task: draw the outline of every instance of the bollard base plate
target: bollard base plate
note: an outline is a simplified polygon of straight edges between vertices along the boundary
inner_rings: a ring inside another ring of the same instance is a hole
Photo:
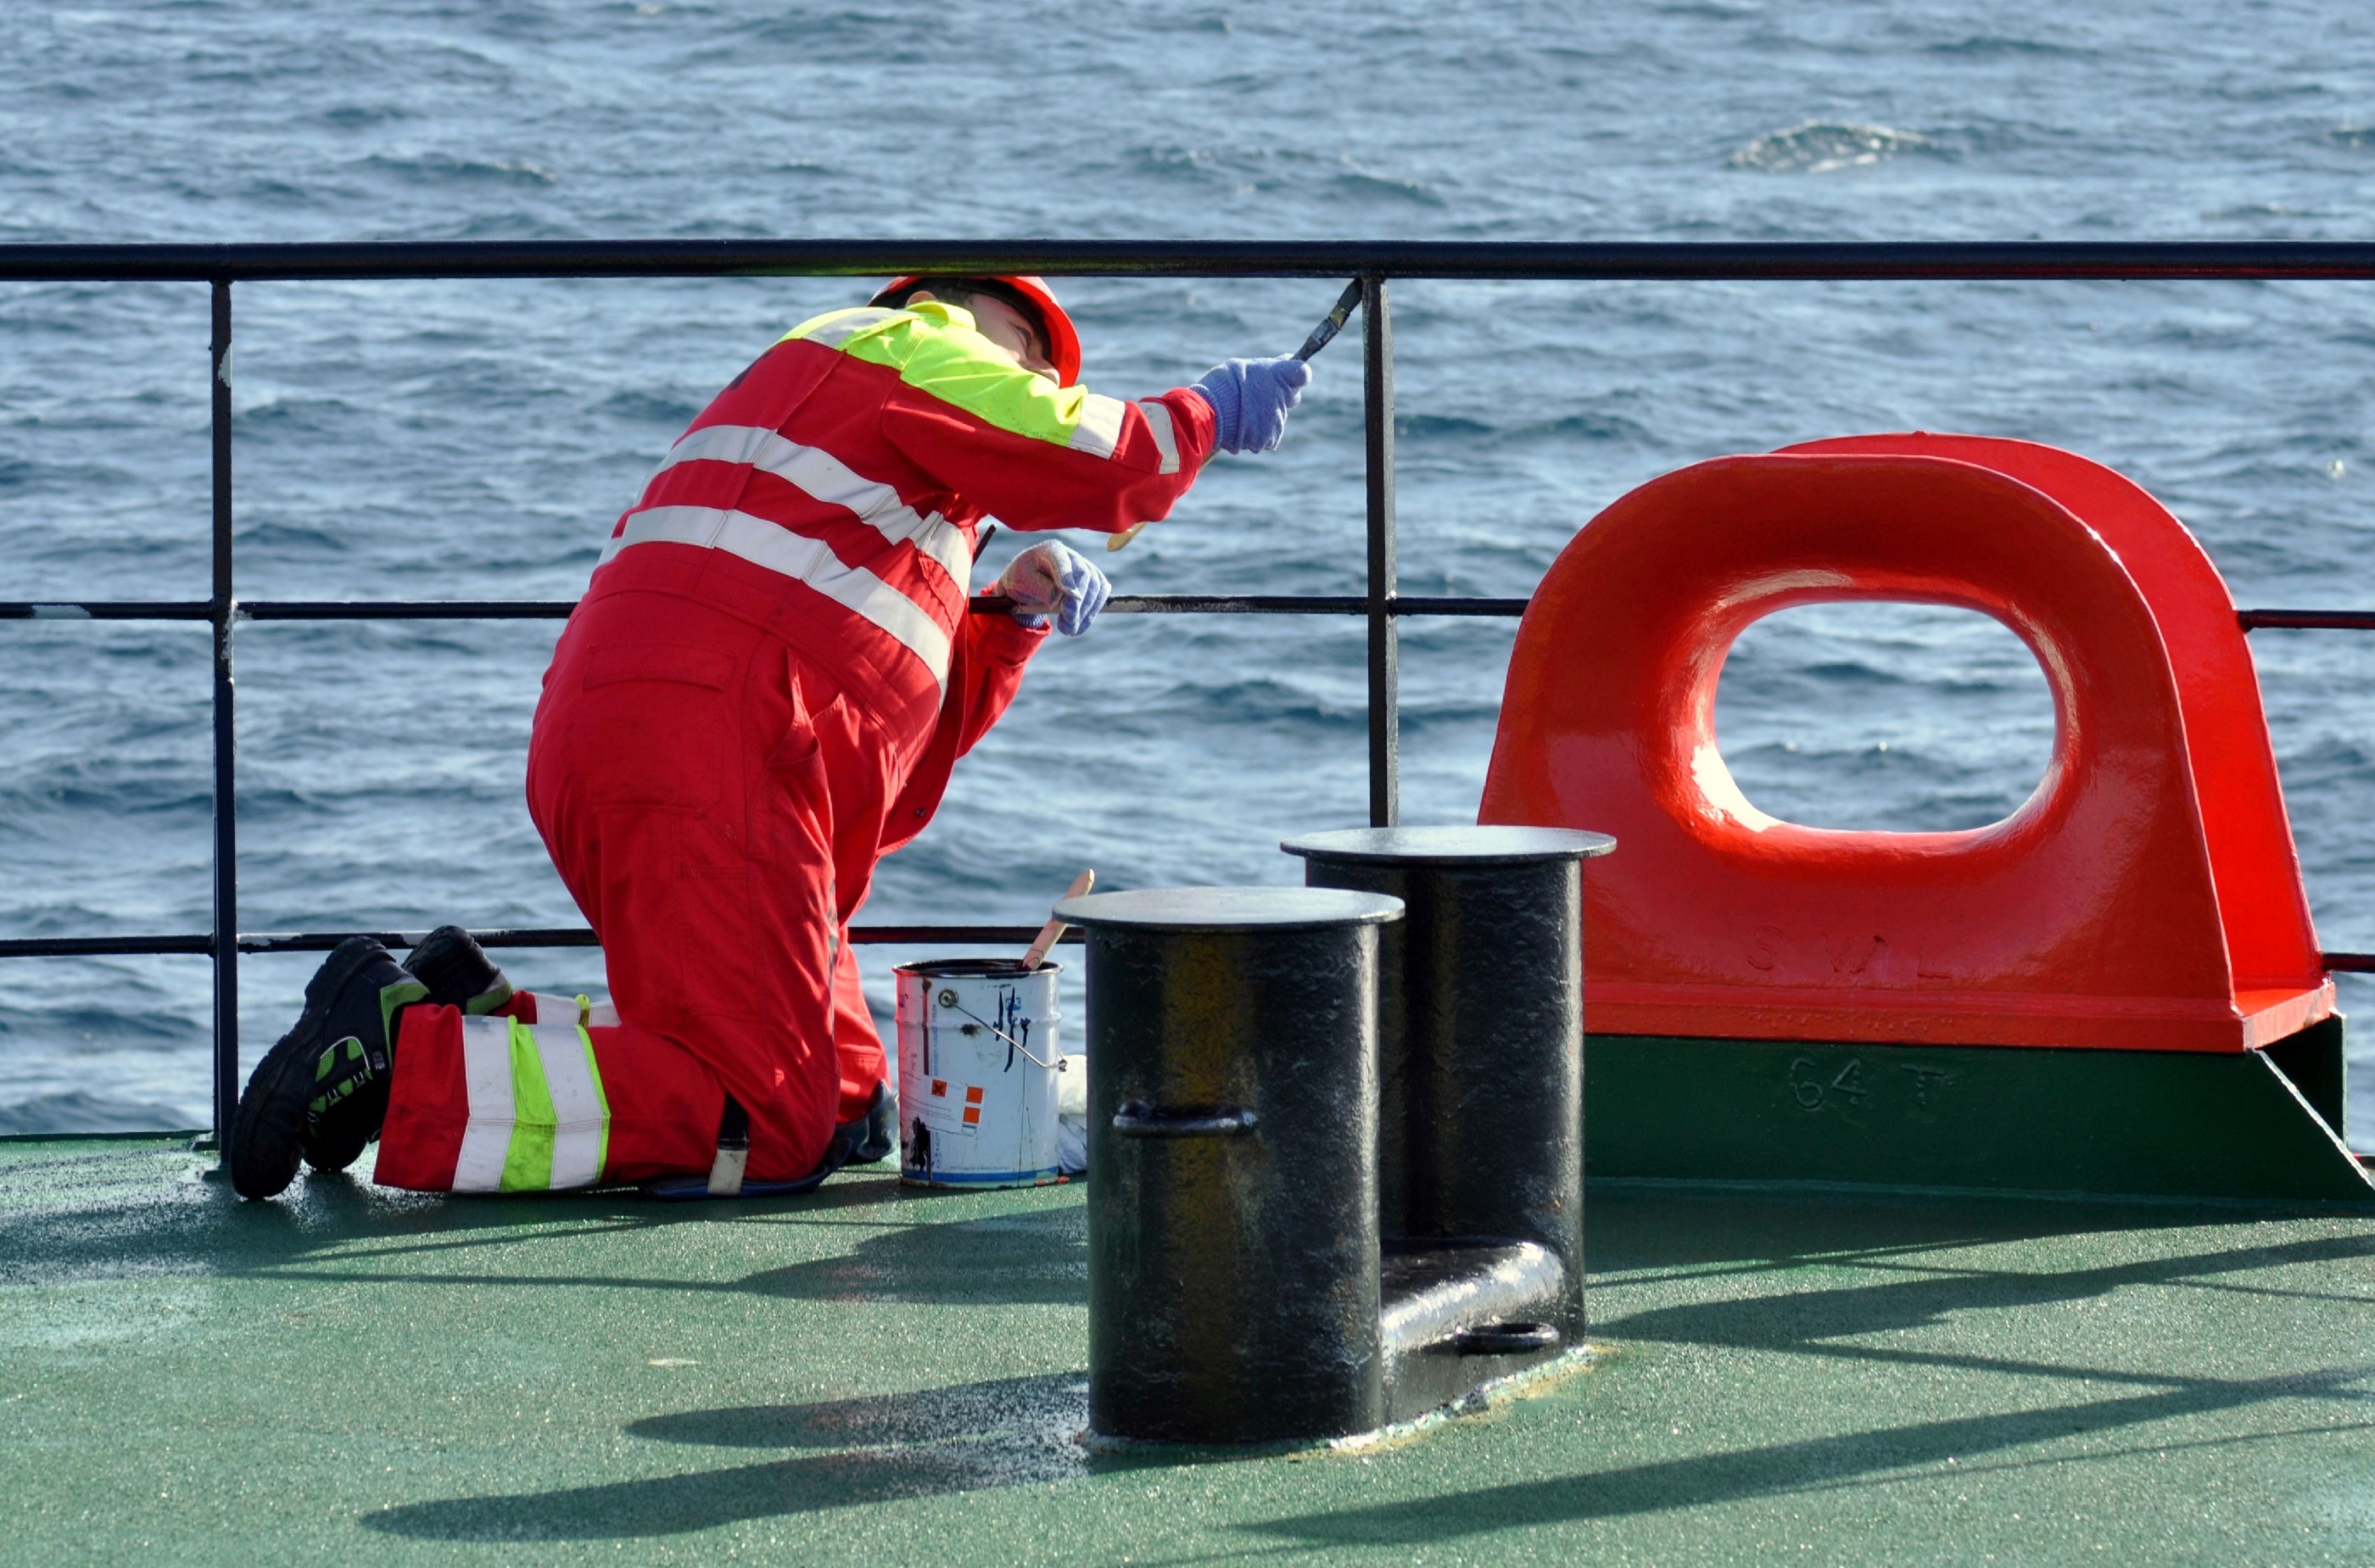
[[[1583,1325],[1579,1296],[1557,1256],[1530,1242],[1389,1238],[1381,1259],[1381,1348],[1385,1357],[1384,1391],[1388,1422],[1406,1421],[1464,1399],[1478,1388],[1556,1360],[1580,1341]]]

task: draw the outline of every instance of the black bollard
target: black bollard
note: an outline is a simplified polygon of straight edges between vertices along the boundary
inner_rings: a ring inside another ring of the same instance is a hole
[[[1329,1438],[1370,1431],[1385,1420],[1380,1347],[1380,1256],[1376,1180],[1377,928],[1401,914],[1395,898],[1306,888],[1216,888],[1104,893],[1063,901],[1055,913],[1088,931],[1090,1426],[1100,1436],[1192,1444],[1240,1444]]]
[[[1609,836],[1570,830],[1510,827],[1357,829],[1297,837],[1282,847],[1306,859],[1309,885],[1386,893],[1405,901],[1407,914],[1381,942],[1379,1157],[1389,1416],[1398,1420],[1582,1342],[1585,1326],[1582,1193],[1582,861],[1615,847]]]

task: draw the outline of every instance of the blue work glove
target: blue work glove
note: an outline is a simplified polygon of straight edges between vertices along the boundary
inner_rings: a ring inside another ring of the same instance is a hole
[[[1058,632],[1072,637],[1086,631],[1111,595],[1110,584],[1099,569],[1081,554],[1058,541],[1044,541],[1018,553],[998,579],[996,591],[1014,601],[1017,623],[1036,630],[1053,614]]]
[[[1211,406],[1215,416],[1215,446],[1231,454],[1272,452],[1282,442],[1288,411],[1296,406],[1312,375],[1308,362],[1291,357],[1258,360],[1232,360],[1210,371],[1192,386]]]

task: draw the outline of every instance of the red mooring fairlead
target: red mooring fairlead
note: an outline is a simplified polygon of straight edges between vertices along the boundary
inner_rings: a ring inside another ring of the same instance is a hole
[[[1606,831],[1624,846],[1594,873],[1586,896],[1586,959],[1593,1033],[2235,1052],[2271,1043],[2334,1012],[2334,986],[2322,969],[2252,666],[2228,592],[2202,548],[2174,516],[2128,479],[2074,454],[2024,442],[1916,433],[1852,438],[1701,463],[1641,486],[1603,511],[1564,550],[1534,596],[1517,640],[1480,821]],[[1909,833],[1814,829],[1775,820],[1744,799],[1716,747],[1717,679],[1734,639],[1753,621],[1790,606],[1849,598],[1947,603],[1995,617],[2027,643],[2046,674],[2058,714],[2053,759],[2036,792],[2008,819],[1971,831]]]

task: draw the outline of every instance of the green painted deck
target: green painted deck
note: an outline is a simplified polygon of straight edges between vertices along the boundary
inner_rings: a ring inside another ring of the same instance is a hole
[[[764,1561],[864,1565],[1207,1561],[2267,1562],[2375,1562],[2375,1217],[2359,1212],[1595,1188],[1589,1208],[1594,1370],[1374,1453],[1296,1458],[1092,1458],[1069,1440],[1082,1419],[1085,1295],[1081,1189],[920,1197],[877,1174],[841,1177],[810,1199],[679,1207],[609,1196],[535,1201],[424,1201],[340,1178],[302,1180],[285,1203],[243,1207],[177,1146],[90,1140],[0,1147],[0,1559],[26,1563]]]

